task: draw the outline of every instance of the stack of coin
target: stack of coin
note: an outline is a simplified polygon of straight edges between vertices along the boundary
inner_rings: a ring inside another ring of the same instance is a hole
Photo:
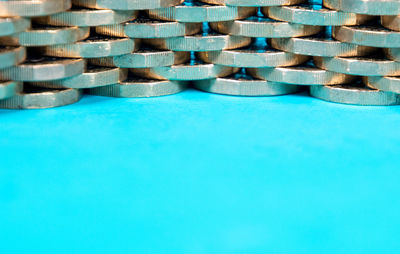
[[[183,91],[189,84],[202,91],[221,94],[245,96],[268,96],[289,94],[309,88],[311,96],[334,102],[363,105],[392,105],[400,103],[400,28],[400,0],[168,0],[39,0],[31,1],[9,0],[0,2],[0,108],[44,108],[70,104],[79,100],[83,92],[94,95],[118,97],[149,97],[174,94]]]

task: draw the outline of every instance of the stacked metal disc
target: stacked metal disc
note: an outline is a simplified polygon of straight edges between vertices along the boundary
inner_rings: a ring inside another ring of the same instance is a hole
[[[0,108],[45,108],[70,104],[79,100],[83,93],[116,97],[148,97],[175,94],[190,86],[211,93],[246,96],[267,96],[288,94],[309,88],[311,96],[333,102],[363,105],[400,105],[400,25],[400,0],[394,0],[256,0],[39,0],[0,0]]]

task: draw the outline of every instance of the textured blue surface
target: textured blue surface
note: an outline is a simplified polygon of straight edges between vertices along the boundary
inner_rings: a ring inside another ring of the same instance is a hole
[[[0,253],[264,253],[322,254],[339,253],[399,253],[400,247],[400,166],[400,107],[359,107],[329,103],[310,98],[302,94],[268,98],[244,98],[214,95],[190,90],[177,95],[148,99],[120,99],[86,96],[77,104],[55,109],[18,111],[0,110],[0,140],[1,158],[0,181]]]

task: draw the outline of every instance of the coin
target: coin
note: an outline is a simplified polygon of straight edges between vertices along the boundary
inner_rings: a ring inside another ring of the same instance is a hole
[[[274,82],[267,81],[263,80],[256,80],[246,75],[237,74],[228,77],[195,81],[194,84],[195,88],[208,92],[213,93],[228,95],[243,96],[272,96],[289,94],[294,93],[299,91],[299,87],[297,86]]]
[[[102,25],[109,25],[122,23],[136,18],[138,14],[138,11],[119,11],[106,9],[104,10],[89,9],[74,7],[67,11],[54,14],[49,16],[39,17],[35,19],[35,22],[43,25],[62,26],[94,27]]]
[[[2,100],[13,96],[22,89],[22,83],[17,81],[0,81],[0,100]]]
[[[327,8],[349,12],[372,15],[398,15],[400,8],[400,1],[396,0],[323,0],[323,3]]]
[[[136,52],[131,53],[119,56],[111,57],[97,58],[89,59],[89,62],[96,65],[111,67],[130,68],[148,68],[164,66],[170,66],[176,64],[181,64],[187,62],[190,58],[190,52],[175,52],[167,50],[156,50],[147,48],[149,49],[142,49]]]
[[[140,68],[130,69],[131,72],[138,76],[150,79],[165,80],[181,80],[186,81],[208,79],[227,76],[238,71],[238,68],[234,68],[226,66],[210,64],[197,63],[192,65],[186,64],[175,65],[166,67],[144,68]]]
[[[16,65],[24,61],[26,57],[26,51],[25,47],[16,47],[0,46],[0,69],[3,69],[11,66]]]
[[[305,0],[199,0],[202,2],[210,4],[222,5],[239,6],[253,6],[255,7],[270,6],[293,5],[305,2]]]
[[[18,17],[7,17],[5,18],[0,18],[0,37],[10,35],[24,31],[30,28],[31,24],[29,19]]]
[[[43,48],[43,54],[50,56],[64,57],[79,58],[92,58],[114,56],[126,54],[132,52],[135,48],[136,44],[134,40],[127,38],[116,38],[100,36],[94,35],[82,41],[77,42],[72,44],[68,44],[49,46]]]
[[[80,100],[81,94],[80,90],[76,89],[52,89],[36,87],[25,84],[21,92],[17,92],[16,95],[10,98],[0,101],[0,108],[15,109],[33,109],[50,108],[55,107],[62,106],[74,103]]]
[[[183,23],[172,21],[159,21],[142,18],[136,20],[117,25],[101,26],[96,27],[96,31],[98,34],[102,34],[110,36],[124,37],[137,38],[162,38],[175,37],[195,34],[201,31],[201,23]]]
[[[71,0],[33,0],[35,1],[29,0],[8,0],[4,1],[0,1],[0,17],[22,16],[25,17],[41,16],[50,15],[54,13],[65,11],[71,7]]]
[[[128,79],[112,85],[90,89],[88,91],[89,94],[96,95],[114,97],[138,98],[143,97],[152,97],[169,95],[178,93],[182,91],[187,87],[187,83],[183,81],[159,80],[152,80],[144,79],[137,77],[133,76],[129,76]]]
[[[400,47],[400,32],[391,31],[382,27],[376,26],[352,26],[354,27],[346,26],[336,26],[333,31],[333,37],[338,40],[344,42],[373,47],[392,48]]]
[[[37,46],[41,46],[63,44],[72,43],[84,39],[88,37],[90,32],[88,27],[84,27],[80,28],[76,27],[55,27],[39,26],[35,26],[25,32],[18,33],[11,36],[4,37],[0,37],[0,43],[4,45],[11,45],[15,46],[20,45],[28,47]]]
[[[400,32],[400,15],[396,16],[381,16],[381,24],[385,27],[392,30]]]
[[[312,66],[312,65],[305,64],[300,66],[290,67],[262,68],[251,68],[247,69],[248,73],[252,76],[256,78],[271,81],[282,83],[313,86],[314,85],[341,84],[348,83],[352,81],[355,77],[339,73],[323,70]]]
[[[127,69],[113,68],[107,67],[103,67],[88,65],[84,73],[68,78],[57,80],[51,81],[30,83],[35,86],[51,88],[74,88],[78,89],[89,88],[104,86],[113,84],[117,83],[121,80],[126,79],[128,71]]]
[[[85,66],[85,61],[82,59],[63,59],[51,57],[31,56],[26,59],[24,63],[15,66],[0,70],[0,80],[34,81],[43,81],[60,79],[69,77],[83,73]]]
[[[341,57],[314,57],[314,61],[316,66],[320,68],[335,72],[347,74],[351,75],[366,76],[395,76],[400,75],[400,63],[391,60],[374,58],[364,57],[345,58]]]
[[[143,43],[147,44],[159,49],[169,50],[176,51],[216,51],[226,49],[231,49],[243,47],[248,45],[251,43],[251,39],[247,37],[239,36],[235,36],[215,34],[209,34],[205,35],[201,34],[195,34],[197,35],[177,37],[158,39],[144,39]]]
[[[400,94],[400,77],[385,77],[375,76],[372,76],[368,77],[364,77],[363,79],[365,84],[368,86],[378,90]]]
[[[345,104],[361,105],[368,106],[377,106],[398,105],[400,102],[400,96],[396,94],[388,92],[381,91],[363,86],[351,85],[336,85],[332,86],[316,86],[310,87],[310,92],[311,96],[327,101]]]
[[[72,0],[74,5],[88,8],[99,9],[103,9],[126,10],[143,10],[161,8],[173,6],[181,4],[185,0],[111,0]]]
[[[323,29],[318,26],[311,26],[278,21],[270,19],[266,19],[257,17],[251,17],[251,18],[244,20],[226,21],[222,22],[210,23],[211,28],[216,31],[220,33],[240,36],[251,37],[283,38],[290,37],[298,37],[307,36],[319,33]]]
[[[398,62],[400,62],[400,48],[386,48],[388,49],[384,49],[385,54],[388,58]]]

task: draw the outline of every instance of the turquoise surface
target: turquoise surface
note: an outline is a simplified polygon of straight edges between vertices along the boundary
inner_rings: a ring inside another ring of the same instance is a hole
[[[86,96],[78,104],[47,110],[0,110],[0,253],[240,253],[347,254],[364,253],[399,253],[400,249],[400,155],[400,107],[360,107],[329,103],[308,97],[304,94],[267,98],[249,98],[222,96],[189,90],[178,95],[147,99],[121,99]]]

